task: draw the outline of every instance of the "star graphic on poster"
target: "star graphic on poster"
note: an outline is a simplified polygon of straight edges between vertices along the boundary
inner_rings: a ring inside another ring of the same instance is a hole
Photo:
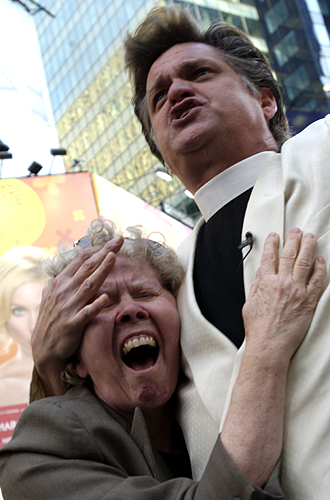
[[[74,218],[74,220],[77,221],[81,220],[85,220],[85,216],[83,212],[83,210],[79,209],[81,210],[73,210],[73,213],[72,211]]]

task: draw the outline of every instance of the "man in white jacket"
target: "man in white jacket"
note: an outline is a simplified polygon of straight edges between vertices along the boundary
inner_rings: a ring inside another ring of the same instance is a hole
[[[289,228],[298,227],[304,232],[313,232],[317,238],[316,255],[323,255],[329,263],[330,250],[330,115],[309,127],[303,132],[290,140],[278,83],[274,79],[268,61],[238,29],[227,25],[216,25],[204,31],[198,27],[187,11],[175,5],[152,11],[133,36],[126,39],[126,61],[133,82],[135,111],[142,124],[144,133],[153,153],[160,158],[194,195],[203,216],[192,234],[181,246],[177,254],[188,272],[179,296],[182,325],[183,366],[188,380],[181,388],[180,415],[196,479],[201,476],[225,416],[244,346],[244,333],[241,315],[241,308],[252,283],[260,260],[263,241],[270,230],[280,234],[282,242]],[[316,313],[305,340],[293,359],[289,375],[282,471],[283,489],[290,500],[328,500],[330,488],[330,302],[329,275]]]

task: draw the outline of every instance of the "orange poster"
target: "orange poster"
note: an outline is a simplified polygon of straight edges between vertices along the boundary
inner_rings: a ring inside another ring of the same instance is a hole
[[[95,174],[91,174],[99,213],[102,218],[114,221],[117,227],[124,231],[128,226],[137,225],[141,225],[145,234],[153,239],[163,241],[169,246],[176,250],[180,244],[192,231],[192,229],[152,206],[135,196],[105,179]]]
[[[98,216],[90,174],[84,172],[82,173],[64,174],[38,177],[36,176],[17,179],[0,179],[0,211],[1,215],[0,236],[0,255],[14,246],[36,245],[53,253],[60,242],[72,243],[84,234],[91,220]]]
[[[8,443],[11,437],[17,423],[19,417],[24,409],[28,405],[23,404],[21,405],[4,407],[0,408],[0,449],[4,445]]]
[[[10,439],[20,413],[27,404],[33,362],[30,344],[31,334],[35,324],[40,303],[42,290],[46,279],[41,265],[44,259],[56,253],[58,246],[63,243],[70,246],[78,239],[84,235],[91,221],[99,216],[106,219],[112,219],[123,229],[130,225],[141,224],[147,234],[154,233],[154,239],[165,239],[166,243],[176,249],[183,239],[190,233],[191,229],[106,180],[86,172],[38,177],[38,176],[15,179],[0,179],[0,211],[1,215],[0,236],[0,447]]]
[[[75,173],[38,177],[38,176],[15,179],[0,179],[0,211],[1,215],[0,234],[0,447],[10,439],[20,413],[27,404],[33,363],[30,342],[31,334],[35,324],[41,299],[42,289],[46,280],[41,263],[50,255],[55,254],[58,246],[63,243],[70,246],[85,233],[90,221],[98,217],[90,173]]]

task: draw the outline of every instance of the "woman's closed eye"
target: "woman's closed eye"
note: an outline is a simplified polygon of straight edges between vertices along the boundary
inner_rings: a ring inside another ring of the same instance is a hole
[[[136,300],[144,300],[151,299],[158,296],[158,294],[154,291],[146,291],[148,290],[135,292],[131,296]]]

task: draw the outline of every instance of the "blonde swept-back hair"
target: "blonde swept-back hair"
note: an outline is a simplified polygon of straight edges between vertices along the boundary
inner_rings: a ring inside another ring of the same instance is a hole
[[[280,150],[282,145],[290,136],[288,122],[285,114],[282,93],[280,85],[275,79],[267,57],[257,48],[253,44],[243,31],[232,25],[223,22],[215,23],[208,27],[201,25],[193,16],[187,6],[174,4],[153,9],[139,26],[133,35],[128,35],[125,41],[125,59],[133,89],[133,104],[135,112],[142,125],[142,130],[153,154],[164,163],[157,141],[152,128],[148,111],[146,96],[146,84],[149,71],[154,62],[165,52],[175,45],[190,42],[207,44],[218,50],[220,55],[239,75],[251,94],[255,96],[264,87],[271,90],[276,100],[277,106],[277,111],[269,124],[269,128],[275,139]]]
[[[179,263],[175,251],[169,247],[165,243],[157,242],[143,235],[140,226],[133,226],[127,228],[124,234],[124,242],[119,252],[120,256],[126,257],[137,261],[144,258],[154,269],[158,274],[163,287],[176,297],[180,286],[184,277],[184,272],[182,267]],[[113,238],[116,234],[121,234],[112,221],[104,221],[97,219],[92,222],[85,236],[79,240],[74,248],[60,250],[58,255],[53,259],[48,259],[45,264],[44,268],[51,281],[73,260],[82,249],[95,246],[104,245]],[[75,366],[79,360],[75,354],[61,374],[62,383],[66,389],[73,385],[79,385],[85,381],[76,374]]]
[[[15,289],[22,284],[29,282],[45,282],[47,277],[43,269],[43,263],[49,255],[38,247],[26,246],[24,247],[15,247],[0,256],[0,347],[4,347],[10,337],[6,324],[10,316],[11,309],[10,307],[12,295]]]

